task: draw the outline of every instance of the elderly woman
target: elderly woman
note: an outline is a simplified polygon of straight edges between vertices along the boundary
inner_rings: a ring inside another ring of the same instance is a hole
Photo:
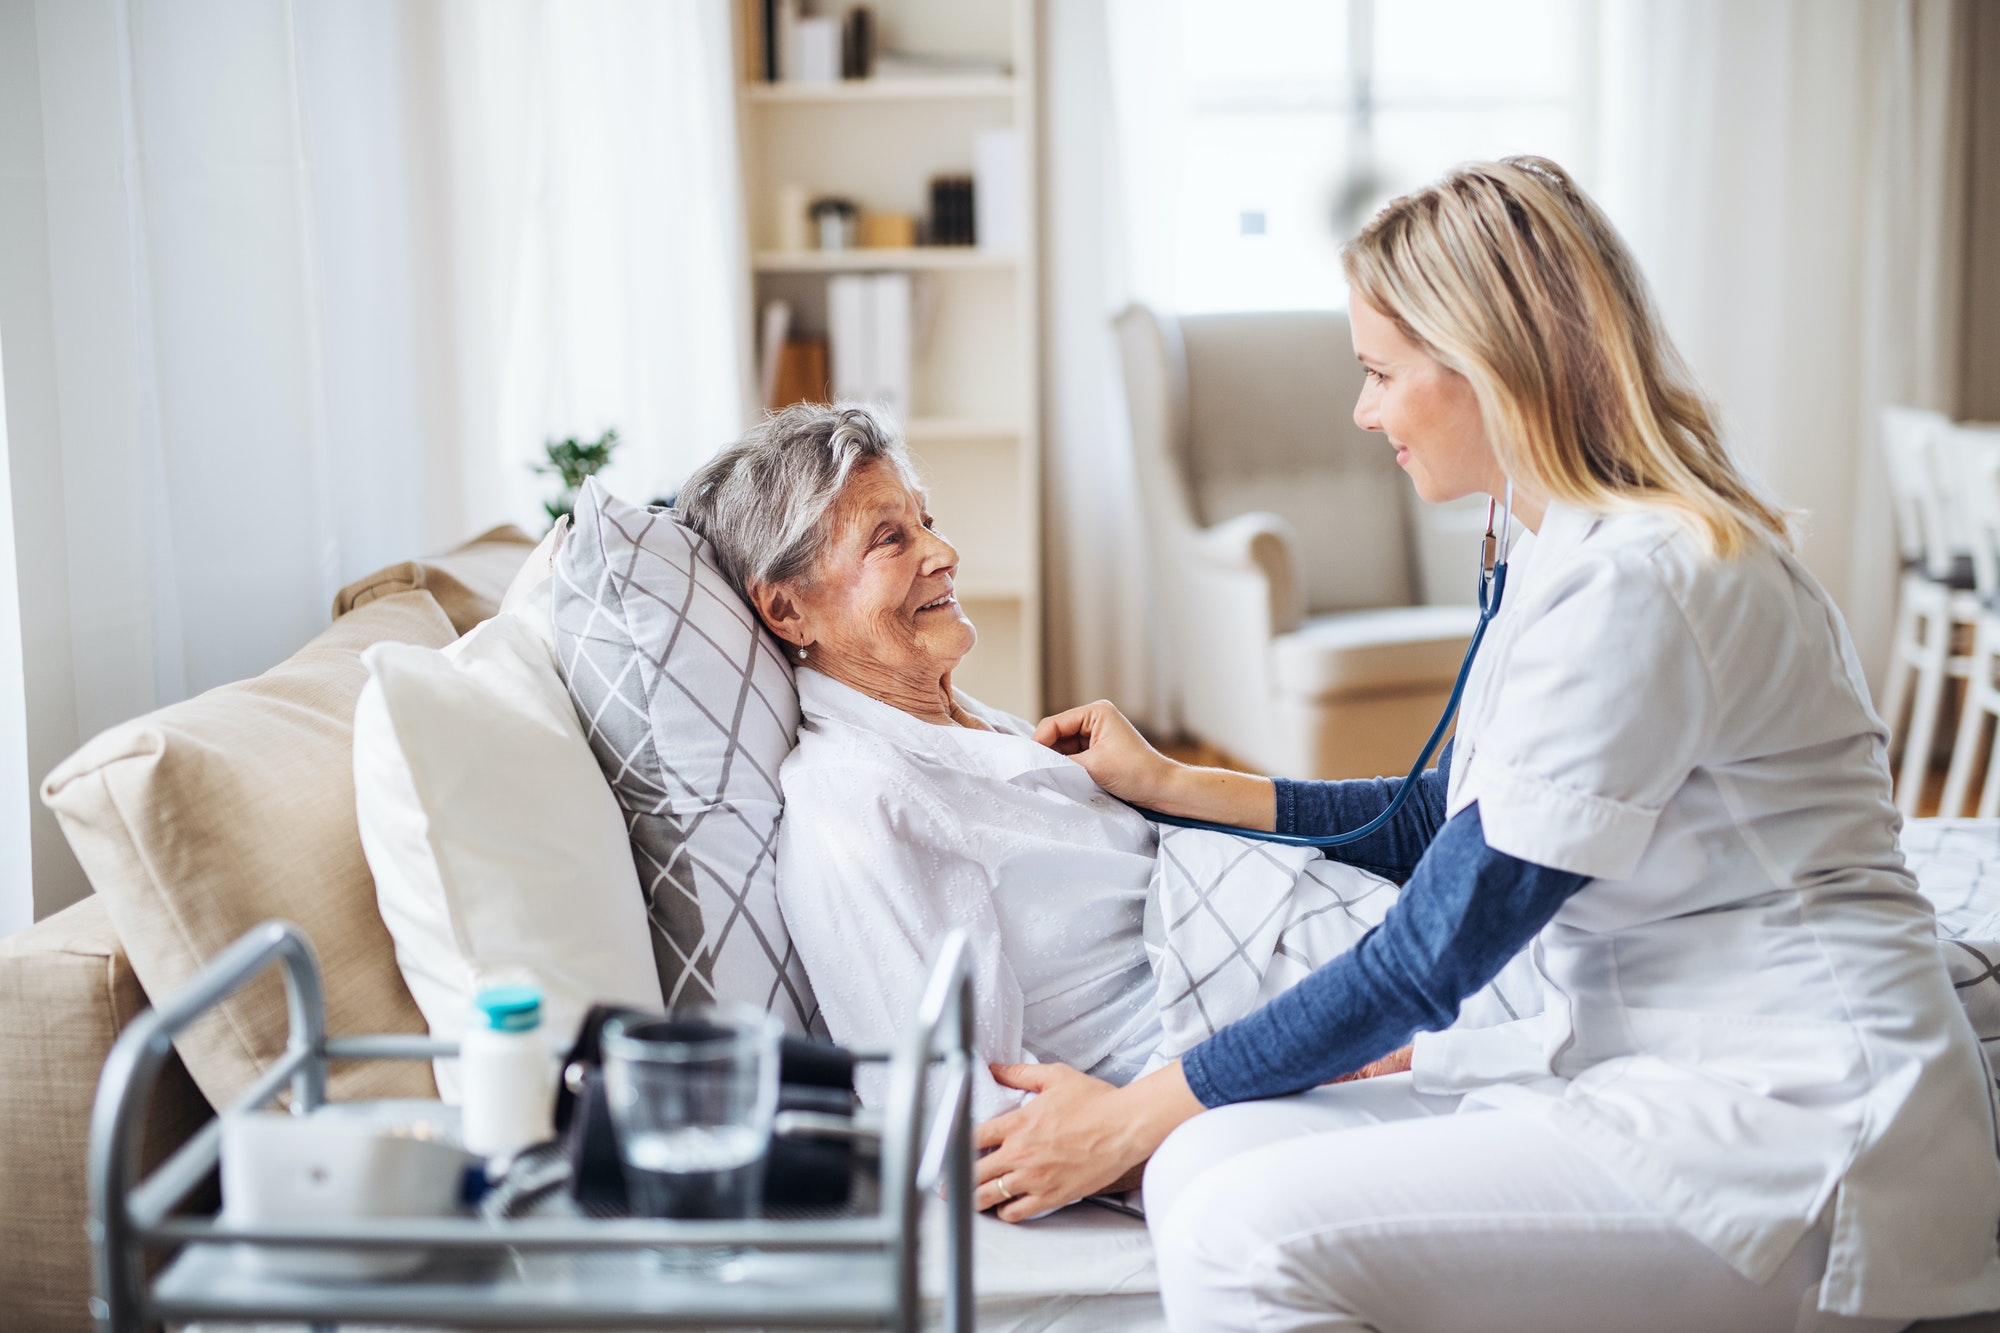
[[[937,530],[897,433],[865,406],[794,406],[771,417],[700,470],[682,489],[680,512],[794,659],[802,716],[801,736],[779,775],[788,810],[780,832],[777,894],[833,1036],[844,1043],[882,1043],[894,1035],[942,934],[961,925],[972,937],[979,1049],[996,1060],[1062,1063],[1122,1085],[1144,1071],[1163,1037],[1141,928],[1157,839],[1148,821],[1104,792],[1078,763],[1034,741],[1032,724],[982,705],[952,687],[952,674],[978,637],[955,594],[959,554]],[[1019,1098],[981,1073],[974,1106],[980,1117],[1008,1108]]]

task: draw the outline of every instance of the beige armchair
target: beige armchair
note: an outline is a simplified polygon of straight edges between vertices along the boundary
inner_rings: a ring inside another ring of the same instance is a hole
[[[1476,619],[1474,559],[1484,508],[1422,506],[1381,437],[1354,427],[1351,413],[1362,382],[1341,311],[1175,317],[1134,305],[1117,318],[1138,484],[1152,561],[1162,591],[1184,724],[1192,736],[1259,770],[1287,776],[1329,778],[1404,773],[1443,707]]]

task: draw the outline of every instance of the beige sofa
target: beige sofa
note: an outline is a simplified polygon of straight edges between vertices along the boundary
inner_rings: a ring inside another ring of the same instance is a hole
[[[441,647],[492,613],[533,541],[512,527],[493,530],[445,557],[391,566],[342,590],[329,628],[274,669],[113,728],[90,742],[51,773],[42,790],[97,891],[92,897],[0,942],[0,1333],[48,1333],[89,1328],[90,1257],[85,1231],[85,1148],[98,1074],[117,1032],[154,995],[171,994],[211,955],[260,920],[281,916],[301,925],[315,944],[324,970],[331,1032],[423,1032],[423,1021],[398,972],[356,831],[350,758],[352,709],[367,675],[358,657],[374,641],[397,640]],[[152,1107],[147,1148],[156,1161],[248,1085],[257,1069],[284,1049],[282,984],[270,975],[185,1035]],[[334,1096],[434,1095],[426,1064],[369,1064],[335,1069]]]

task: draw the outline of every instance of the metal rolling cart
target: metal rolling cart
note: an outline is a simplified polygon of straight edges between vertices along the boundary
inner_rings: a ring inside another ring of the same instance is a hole
[[[888,1094],[880,1144],[878,1207],[805,1220],[687,1221],[644,1219],[593,1220],[567,1208],[499,1219],[469,1216],[331,1221],[308,1226],[247,1229],[174,1211],[217,1167],[221,1135],[218,1117],[142,1180],[139,1154],[146,1106],[175,1034],[275,963],[282,965],[289,1010],[289,1045],[232,1110],[267,1107],[289,1085],[294,1114],[322,1105],[330,1060],[425,1059],[456,1054],[455,1045],[408,1036],[328,1037],[317,957],[298,927],[271,921],[235,942],[167,1003],[141,1013],[121,1035],[105,1065],[92,1118],[89,1169],[96,1318],[115,1333],[189,1322],[288,1321],[329,1328],[343,1322],[488,1327],[827,1327],[916,1329],[920,1313],[919,1236],[926,1197],[943,1184],[946,1206],[944,1327],[966,1333],[973,1327],[970,983],[963,933],[954,931],[939,950],[912,1023],[893,1049],[856,1055],[888,1064]],[[265,1248],[428,1252],[425,1268],[406,1278],[315,1282],[270,1275],[255,1258]],[[747,1252],[729,1281],[660,1264],[659,1250],[702,1246],[738,1247]],[[147,1248],[176,1251],[149,1281],[143,1259]]]

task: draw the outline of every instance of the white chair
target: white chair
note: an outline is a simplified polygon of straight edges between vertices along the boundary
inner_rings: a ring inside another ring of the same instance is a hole
[[[1976,810],[1977,817],[1990,818],[2000,811],[2000,767],[1986,743],[1987,723],[2000,716],[2000,428],[1948,425],[1938,432],[1934,446],[1955,485],[1952,493],[1959,497],[1969,529],[1970,560],[1980,612],[1976,619],[1972,650],[1967,663],[1965,695],[1938,814],[1953,818],[1964,814],[1966,797],[1973,777],[1984,761],[1985,775]]]
[[[1117,317],[1138,484],[1151,556],[1163,593],[1185,727],[1194,737],[1262,771],[1296,777],[1330,778],[1405,773],[1446,699],[1474,624],[1476,526],[1447,511],[1430,530],[1412,514],[1420,506],[1382,438],[1354,427],[1351,414],[1361,383],[1344,312],[1173,316],[1134,306]],[[1452,525],[1469,529],[1461,543],[1439,538]],[[1427,586],[1454,604],[1422,605]]]
[[[1981,614],[1966,522],[1957,498],[1958,483],[1944,475],[1952,468],[1945,457],[1952,424],[1938,412],[1888,406],[1882,412],[1882,439],[1903,566],[1883,715],[1902,748],[1896,784],[1896,804],[1905,815],[1916,814],[1929,766],[1947,677],[1968,678],[1972,657],[1954,651],[1954,639],[1971,638]]]

